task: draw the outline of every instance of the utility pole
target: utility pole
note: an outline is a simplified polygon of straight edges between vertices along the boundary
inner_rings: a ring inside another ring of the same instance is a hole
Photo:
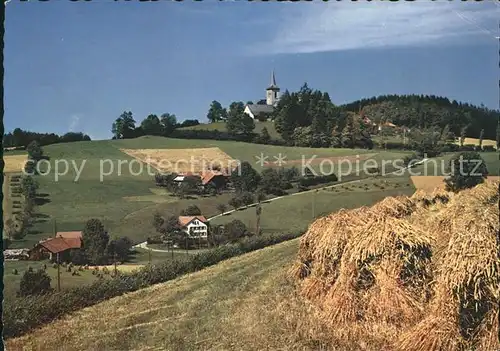
[[[60,266],[59,251],[56,255],[57,265],[57,282],[58,292],[62,291],[61,290],[60,281]]]
[[[114,263],[114,273],[116,277],[117,275],[117,269],[116,254],[116,247],[115,247],[113,255]]]
[[[148,260],[150,266],[151,264],[151,248],[149,248],[148,253]]]

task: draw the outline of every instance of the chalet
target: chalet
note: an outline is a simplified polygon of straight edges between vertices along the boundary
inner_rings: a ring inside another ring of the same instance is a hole
[[[208,238],[208,227],[207,223],[208,223],[207,219],[203,216],[179,216],[178,221],[181,230],[187,233],[190,238]]]
[[[59,255],[59,259],[61,262],[69,260],[69,256],[72,251],[79,250],[82,248],[82,231],[78,232],[58,232],[55,237],[40,241],[30,252],[30,259],[35,260],[39,260],[44,258],[55,259],[54,255]]]

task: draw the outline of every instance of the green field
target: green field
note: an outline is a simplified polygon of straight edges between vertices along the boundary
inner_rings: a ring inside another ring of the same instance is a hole
[[[44,153],[50,157],[50,161],[43,163],[41,169],[43,173],[50,170],[46,175],[40,175],[36,177],[40,184],[38,214],[37,222],[25,239],[12,244],[12,248],[31,247],[41,239],[53,235],[54,219],[58,231],[81,230],[88,219],[97,218],[102,220],[111,236],[127,236],[136,242],[144,241],[147,237],[155,234],[151,221],[153,213],[157,210],[164,214],[176,214],[191,204],[197,204],[205,216],[217,215],[216,207],[218,203],[227,204],[230,195],[226,194],[213,198],[177,199],[155,187],[153,179],[154,170],[149,174],[146,166],[140,173],[140,163],[132,163],[132,170],[127,163],[134,159],[120,151],[121,148],[132,149],[182,149],[206,147],[218,147],[235,159],[250,162],[259,172],[263,167],[256,163],[256,156],[262,154],[269,156],[271,163],[280,153],[286,157],[285,161],[298,160],[298,163],[290,163],[284,165],[301,167],[302,155],[306,160],[315,155],[319,158],[369,154],[375,159],[389,159],[400,158],[405,154],[400,152],[383,152],[376,154],[371,150],[327,149],[302,148],[252,144],[228,141],[171,139],[160,137],[143,137],[138,139],[80,142],[68,144],[57,144],[44,147]],[[61,160],[68,160],[70,170],[64,175],[55,177],[57,164],[61,174],[66,170]],[[110,172],[112,163],[114,170],[111,175],[100,178],[101,160],[105,172]],[[74,165],[79,169],[83,169],[78,179]],[[119,161],[123,162],[119,173]],[[317,163],[313,168],[319,168]]]
[[[261,220],[260,224],[262,232],[290,232],[305,231],[310,223],[317,217],[345,208],[355,208],[372,204],[388,196],[405,195],[411,195],[415,190],[410,178],[406,175],[400,177],[392,176],[372,178],[357,182],[343,185],[330,189],[314,191],[303,194],[289,195],[281,199],[271,202],[262,204]],[[238,219],[253,230],[256,226],[256,216],[254,206],[228,215],[215,218],[210,223],[214,225],[223,224]]]

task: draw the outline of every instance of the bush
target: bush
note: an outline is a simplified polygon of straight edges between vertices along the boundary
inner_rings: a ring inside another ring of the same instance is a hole
[[[4,250],[8,249],[11,243],[11,240],[8,238],[3,238],[3,248]]]
[[[481,183],[483,183],[488,174],[488,171],[485,162],[477,152],[463,152],[451,158],[447,171],[452,175],[445,179],[446,190],[449,191],[457,192],[464,189],[471,188]]]
[[[13,269],[12,274],[14,275],[18,275],[18,270],[17,269]]]
[[[20,296],[24,296],[45,294],[51,291],[52,289],[50,285],[51,279],[45,271],[40,269],[41,270],[34,271],[29,267],[28,270],[24,273],[20,283],[20,288],[18,294]]]
[[[4,337],[9,338],[18,336],[71,312],[90,306],[111,298],[156,284],[171,280],[182,275],[193,272],[239,255],[299,237],[302,233],[282,233],[249,237],[237,243],[216,247],[191,256],[187,259],[179,260],[175,259],[158,265],[148,265],[140,270],[126,275],[120,274],[114,278],[98,280],[91,284],[39,296],[30,296],[19,298],[14,301],[10,300],[5,304],[3,317],[4,325]]]
[[[496,150],[494,146],[492,145],[485,145],[484,147],[483,145],[482,151],[485,152],[495,152]]]
[[[299,181],[299,190],[307,187],[310,186],[324,183],[335,182],[339,179],[337,177],[334,173],[330,175],[322,176],[317,176],[301,178]]]
[[[476,145],[472,144],[466,144],[459,148],[460,151],[475,151],[475,149]]]

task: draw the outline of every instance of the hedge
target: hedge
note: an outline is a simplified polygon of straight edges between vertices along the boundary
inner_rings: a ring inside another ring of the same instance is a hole
[[[319,184],[331,182],[336,182],[338,179],[336,175],[335,174],[331,174],[331,175],[322,176],[318,176],[305,178],[301,178],[299,181],[299,186],[304,187],[306,187]]]
[[[188,273],[194,272],[236,256],[299,237],[302,233],[281,233],[255,236],[244,239],[238,243],[221,246],[193,255],[181,260],[177,259],[157,265],[149,265],[138,271],[128,274],[122,274],[110,279],[96,281],[91,284],[84,286],[37,296],[31,296],[9,300],[4,303],[3,319],[4,337],[10,338],[22,335],[33,329],[50,322],[64,315],[109,299],[153,285],[171,280]]]

